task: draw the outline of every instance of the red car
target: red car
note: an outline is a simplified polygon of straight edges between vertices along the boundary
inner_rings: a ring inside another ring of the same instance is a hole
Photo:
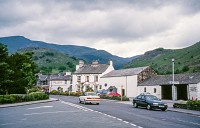
[[[107,95],[109,96],[122,96],[118,93],[116,92],[112,92]]]

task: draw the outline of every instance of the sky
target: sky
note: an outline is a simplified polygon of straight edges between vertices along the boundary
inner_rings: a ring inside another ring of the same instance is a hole
[[[147,51],[162,47],[166,49],[177,49],[187,47],[192,45],[199,41],[200,41],[200,0],[0,0],[0,37],[21,35],[32,40],[44,41],[50,43],[66,45],[74,45],[85,46],[101,50],[105,50],[114,55],[122,57],[129,57],[145,53]]]

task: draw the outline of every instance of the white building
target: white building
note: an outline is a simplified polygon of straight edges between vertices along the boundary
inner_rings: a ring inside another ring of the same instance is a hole
[[[138,83],[139,83],[152,76],[157,74],[149,67],[139,67],[137,68],[133,68],[117,70],[114,70],[102,76],[99,83],[102,85],[102,89],[110,89],[111,87],[115,87],[117,92],[118,93],[124,95],[128,97],[134,97],[138,95],[138,91],[137,86],[138,88]],[[112,91],[111,89],[110,91]]]
[[[175,77],[174,87],[175,85],[175,100],[186,100],[191,99],[189,100],[196,99],[200,100],[200,73],[188,73],[186,74],[175,74],[174,79]],[[161,99],[165,99],[172,100],[172,75],[157,75],[159,76],[154,76],[138,84],[138,93],[146,92],[150,92],[150,93],[155,95]]]
[[[91,88],[95,91],[101,89],[102,89],[102,87],[99,83],[100,80],[103,75],[113,70],[114,70],[113,64],[111,60],[107,63],[109,64],[99,64],[98,61],[93,61],[92,64],[84,64],[84,61],[80,60],[79,63],[80,64],[76,66],[76,70],[72,76],[73,76],[73,84],[72,91],[86,91],[87,88]]]
[[[66,72],[66,74],[64,75],[59,75],[61,74],[55,75],[51,75],[49,81],[49,92],[53,91],[54,90],[61,91],[59,92],[71,91],[72,89],[72,77],[70,72]]]

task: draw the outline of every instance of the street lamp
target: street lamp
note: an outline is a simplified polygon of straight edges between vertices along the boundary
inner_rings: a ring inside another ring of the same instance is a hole
[[[174,102],[175,100],[175,92],[174,79],[174,63],[175,59],[173,57],[172,62],[172,98]]]

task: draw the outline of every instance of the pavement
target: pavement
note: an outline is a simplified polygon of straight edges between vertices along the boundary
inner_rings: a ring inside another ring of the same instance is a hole
[[[0,108],[4,108],[11,107],[20,106],[33,104],[44,103],[49,102],[58,101],[58,99],[52,98],[45,100],[34,101],[24,102],[19,103],[7,104],[0,105]]]
[[[168,104],[168,108],[167,111],[171,111],[176,112],[189,114],[194,115],[200,116],[200,111],[190,110],[177,108],[173,108],[173,105],[174,101],[170,100],[161,100]],[[20,106],[33,104],[42,103],[57,101],[59,101],[59,99],[51,98],[47,100],[34,101],[26,102],[25,102],[10,104],[6,104],[0,105],[0,108],[4,108],[11,107]],[[132,105],[132,99],[129,100],[131,101],[117,101],[117,103],[128,104]]]

